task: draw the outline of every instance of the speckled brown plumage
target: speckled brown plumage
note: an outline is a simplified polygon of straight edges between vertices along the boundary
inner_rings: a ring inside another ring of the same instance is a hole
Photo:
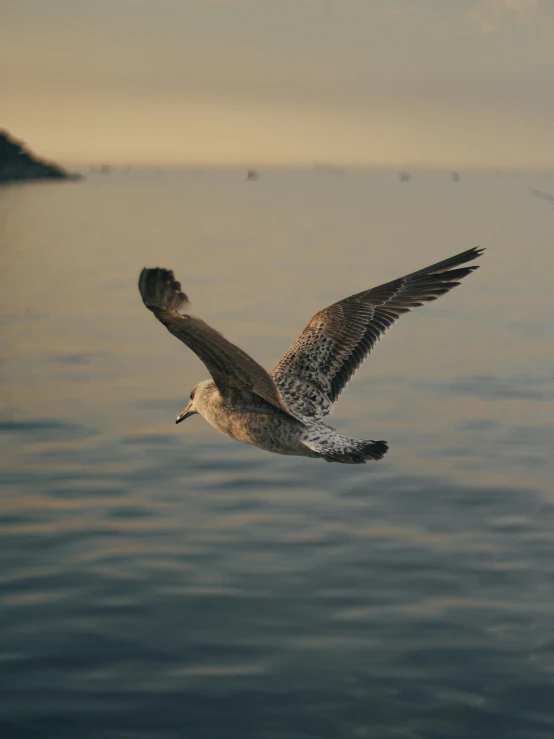
[[[217,429],[235,439],[278,453],[322,458],[330,462],[357,464],[382,458],[388,448],[386,442],[354,439],[342,435],[320,420],[331,413],[334,403],[382,335],[405,313],[448,292],[477,267],[460,267],[481,255],[483,249],[473,248],[460,254],[377,287],[355,294],[316,313],[295,342],[269,373],[244,352],[200,319],[187,313],[188,299],[171,271],[159,268],[142,270],[139,281],[139,289],[144,303],[168,330],[193,350],[205,364],[213,379],[198,384],[191,394],[191,401],[177,421],[199,412]]]
[[[288,407],[296,414],[314,419],[322,418],[330,413],[333,405],[345,388],[353,375],[367,357],[383,334],[405,313],[448,292],[478,266],[453,269],[482,255],[483,249],[474,248],[456,256],[388,283],[351,296],[316,313],[295,342],[279,361],[270,373],[275,380]]]

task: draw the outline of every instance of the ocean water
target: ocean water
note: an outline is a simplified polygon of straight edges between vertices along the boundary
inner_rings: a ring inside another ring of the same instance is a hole
[[[554,193],[554,176],[466,174],[456,183],[444,174],[417,174],[406,184],[393,173],[263,172],[259,182],[242,182],[238,172],[134,172],[91,176],[85,182],[29,184],[0,188],[2,363],[0,545],[1,737],[43,739],[353,739],[552,739],[554,728],[554,208],[529,189]],[[143,265],[173,267],[197,313],[270,368],[316,310],[341,298],[477,245],[487,247],[480,269],[449,295],[403,318],[380,343],[336,407],[332,422],[344,433],[388,440],[391,450],[380,463],[356,467],[271,455],[220,436],[198,416],[174,426],[193,385],[206,377],[205,367],[143,308],[135,283]]]

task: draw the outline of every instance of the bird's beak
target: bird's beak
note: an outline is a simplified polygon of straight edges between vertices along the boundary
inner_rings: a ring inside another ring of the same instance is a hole
[[[191,416],[197,413],[197,411],[191,409],[192,404],[192,400],[183,411],[177,416],[176,420],[176,424],[178,424],[186,419]]]

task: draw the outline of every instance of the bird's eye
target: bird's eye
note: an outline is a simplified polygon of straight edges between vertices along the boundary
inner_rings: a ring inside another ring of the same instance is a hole
[[[190,394],[190,399],[192,400],[194,397],[194,392],[193,390]]]

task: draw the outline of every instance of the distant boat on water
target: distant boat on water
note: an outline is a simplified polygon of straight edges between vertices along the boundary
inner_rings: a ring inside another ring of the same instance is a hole
[[[407,182],[411,181],[411,174],[407,172],[401,172],[399,176],[399,179],[403,182]]]
[[[99,171],[104,174],[107,174],[112,172],[113,168],[111,165],[103,164],[102,166],[101,164]]]
[[[459,181],[460,179],[460,175],[458,172],[454,171],[451,174],[451,180],[454,181]]]
[[[243,180],[249,181],[253,181],[259,179],[259,174],[256,170],[252,169],[245,169],[243,175]]]

